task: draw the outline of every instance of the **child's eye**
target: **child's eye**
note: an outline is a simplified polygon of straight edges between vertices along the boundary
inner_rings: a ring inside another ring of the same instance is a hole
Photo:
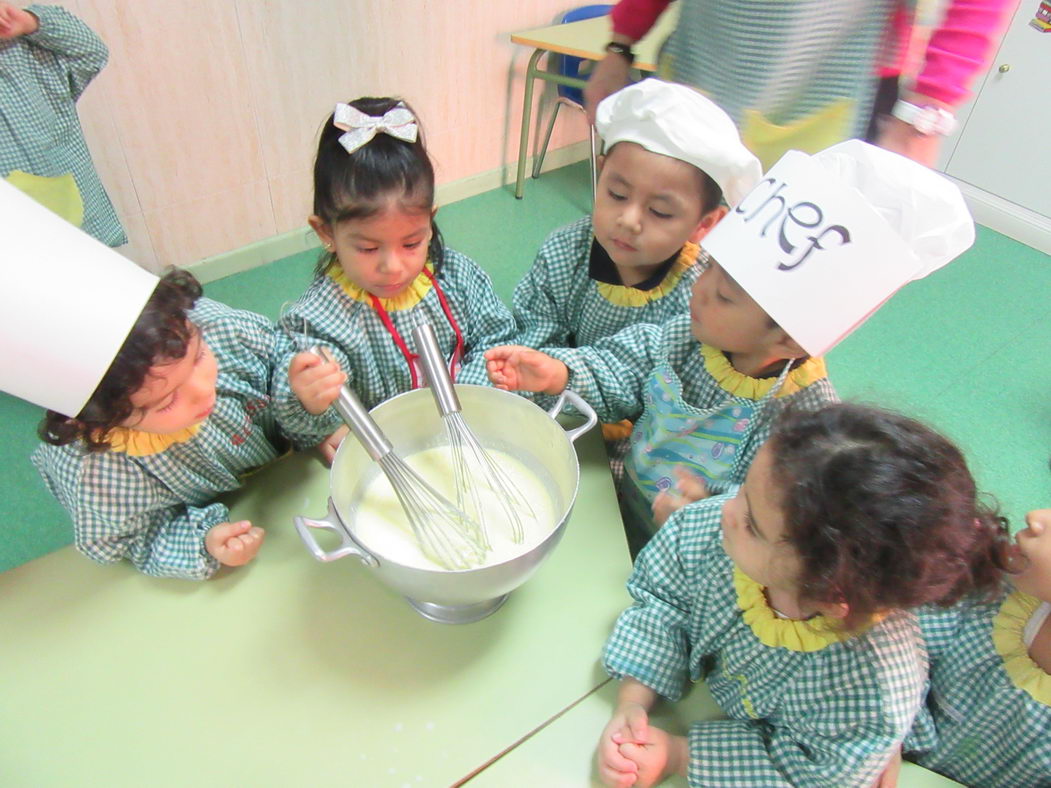
[[[672,217],[672,214],[659,211],[655,209],[651,208],[650,211],[655,217],[662,219],[668,219]]]
[[[171,398],[168,404],[163,407],[157,409],[157,412],[161,412],[161,413],[169,411],[172,409],[178,398],[178,392],[176,391]]]
[[[422,240],[416,242],[405,244],[405,248],[410,249],[414,249],[420,247],[422,243]]]
[[[369,248],[363,247],[355,247],[355,251],[364,254],[371,253],[377,251],[379,247],[373,247]]]
[[[746,529],[751,536],[758,538],[759,534],[749,513],[744,515]]]
[[[608,193],[611,198],[616,201],[621,201],[626,199],[626,195],[619,194],[608,188]]]
[[[717,290],[716,295],[717,300],[722,303],[733,303],[731,299],[722,293]]]

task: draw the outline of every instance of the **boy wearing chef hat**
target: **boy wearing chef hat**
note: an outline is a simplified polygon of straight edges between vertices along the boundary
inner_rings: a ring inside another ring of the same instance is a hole
[[[758,159],[742,144],[734,122],[715,103],[690,87],[647,78],[608,97],[597,108],[596,127],[605,145],[592,214],[553,232],[544,242],[532,267],[514,290],[513,301],[518,343],[532,348],[585,346],[637,323],[659,324],[688,311],[690,289],[703,267],[698,242],[727,213],[724,201],[733,207],[758,181],[762,171]],[[602,425],[614,474],[619,479],[631,423]]]
[[[596,127],[606,145],[592,214],[555,231],[544,242],[533,265],[514,291],[513,302],[520,344],[532,347],[569,347],[586,345],[636,323],[663,323],[668,317],[687,313],[690,287],[699,273],[697,242],[726,214],[725,200],[732,208],[757,182],[761,174],[759,160],[743,146],[733,121],[718,106],[692,88],[648,78],[608,97],[598,105]]]
[[[672,490],[683,471],[701,477],[710,492],[722,492],[741,481],[778,412],[788,406],[814,408],[835,399],[821,356],[873,314],[896,290],[950,262],[974,242],[974,224],[957,187],[939,174],[904,157],[853,139],[811,156],[788,152],[703,241],[712,262],[693,287],[689,314],[658,326],[634,326],[585,348],[533,351],[518,347],[493,348],[487,355],[491,379],[499,387],[558,393],[570,384],[604,419],[637,418],[620,490],[631,546],[637,550],[656,527],[653,505],[663,517],[683,501],[658,494]]]
[[[255,557],[263,538],[263,530],[246,522],[229,523],[227,506],[213,501],[218,494],[240,487],[242,474],[279,456],[283,442],[269,411],[269,385],[278,338],[266,318],[201,298],[201,287],[190,273],[175,271],[160,280],[42,207],[7,183],[0,182],[0,210],[4,231],[5,254],[0,275],[0,389],[48,409],[39,431],[45,442],[31,455],[47,486],[72,517],[77,549],[103,564],[128,559],[144,574],[199,579],[210,577],[221,564],[240,566]],[[47,309],[39,309],[40,293],[47,293]]]

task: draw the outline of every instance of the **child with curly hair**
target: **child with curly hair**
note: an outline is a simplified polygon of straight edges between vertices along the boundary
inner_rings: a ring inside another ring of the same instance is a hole
[[[973,590],[995,590],[1005,561],[1006,536],[1000,518],[978,501],[973,478],[958,448],[926,426],[892,412],[850,404],[832,404],[816,411],[788,413],[758,453],[737,496],[714,496],[677,511],[642,551],[627,586],[636,603],[620,616],[603,655],[607,672],[621,681],[618,704],[598,743],[599,771],[608,786],[649,786],[676,772],[698,786],[870,785],[897,751],[919,707],[926,669],[919,627],[910,609],[927,603],[949,605]],[[648,723],[648,712],[659,697],[678,700],[686,681],[703,679],[728,719],[693,723],[686,737],[672,735]]]
[[[274,359],[284,344],[269,320],[201,297],[201,287],[191,273],[174,270],[159,280],[94,392],[80,410],[48,411],[40,427],[41,445],[31,457],[50,491],[72,516],[76,549],[102,564],[126,559],[144,574],[197,580],[209,578],[221,565],[240,566],[255,558],[264,537],[263,530],[247,521],[230,522],[228,508],[214,499],[221,493],[241,487],[243,475],[283,454],[286,444],[271,413],[269,392]]]

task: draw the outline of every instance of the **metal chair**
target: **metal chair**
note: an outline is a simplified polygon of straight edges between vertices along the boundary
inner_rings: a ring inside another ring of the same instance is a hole
[[[558,96],[554,105],[541,149],[535,160],[532,173],[534,179],[539,177],[559,108],[564,104],[584,112],[584,101],[581,89],[562,85],[557,85]],[[609,14],[613,6],[608,4],[598,4],[579,7],[566,12],[561,19],[561,24],[579,21]],[[572,78],[581,78],[580,71],[584,59],[571,56],[559,56],[558,71],[560,75]],[[593,125],[589,123],[590,160],[593,202],[597,191],[597,151],[598,143],[596,131]]]

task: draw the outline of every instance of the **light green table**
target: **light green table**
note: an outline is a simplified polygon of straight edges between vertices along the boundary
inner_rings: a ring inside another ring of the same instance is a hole
[[[594,754],[598,738],[608,721],[616,701],[617,683],[610,681],[582,700],[466,783],[466,788],[526,788],[531,785],[547,788],[598,788],[602,785],[594,771]],[[654,724],[683,735],[693,721],[724,717],[704,684],[700,683],[693,686],[684,700],[677,704],[658,706],[653,718]],[[913,764],[904,763],[898,783],[899,788],[946,788],[957,783]],[[667,779],[662,785],[668,788],[686,788],[686,780],[679,777]]]
[[[605,680],[596,661],[616,615],[629,602],[624,586],[630,564],[599,433],[597,429],[577,440],[583,470],[578,503],[560,546],[534,577],[488,620],[459,627],[427,622],[353,559],[317,564],[300,543],[290,520],[294,514],[325,514],[328,472],[311,453],[287,458],[251,478],[232,500],[234,518],[248,517],[267,528],[267,539],[256,562],[203,583],[150,579],[125,566],[100,567],[67,548],[0,575],[0,786],[49,786],[447,786],[464,777]]]

